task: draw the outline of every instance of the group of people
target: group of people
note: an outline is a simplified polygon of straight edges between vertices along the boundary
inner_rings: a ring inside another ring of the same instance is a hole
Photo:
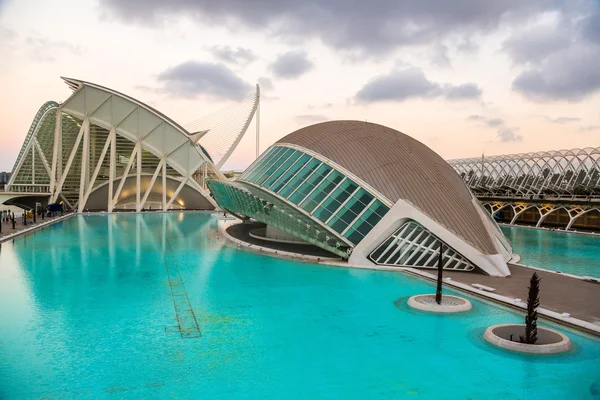
[[[15,218],[14,213],[15,212],[11,213],[11,211],[7,210],[2,210],[0,213],[0,220],[3,222],[13,222],[11,221]]]

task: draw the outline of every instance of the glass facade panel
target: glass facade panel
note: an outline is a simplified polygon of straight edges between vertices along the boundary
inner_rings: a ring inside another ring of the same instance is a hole
[[[241,179],[251,180],[254,175],[255,175],[257,170],[263,165],[268,162],[268,161],[273,155],[275,153],[281,148],[278,147],[270,147],[267,151],[261,159],[261,160],[253,165],[246,171],[241,175]]]
[[[406,222],[370,254],[369,258],[378,265],[386,265],[431,268],[436,268],[438,264],[440,244],[439,239],[429,231],[419,224],[410,220]],[[469,271],[474,269],[473,264],[453,249],[446,245],[442,256],[443,268],[454,270],[465,270]]]
[[[278,155],[278,157],[273,158],[271,162],[269,163],[268,168],[261,173],[254,179],[254,183],[262,186],[262,183],[266,180],[277,170],[280,165],[288,159],[291,154],[295,152],[295,150],[289,148],[285,148],[285,150]]]
[[[311,213],[321,202],[344,178],[342,174],[337,171],[333,170],[316,188],[300,205],[303,209],[309,213]]]
[[[270,154],[265,157],[258,163],[254,166],[252,171],[248,175],[244,174],[245,175],[241,178],[249,181],[253,181],[269,168],[268,167],[272,165],[273,160],[279,157],[286,149],[282,147],[276,147],[272,148]]]
[[[243,174],[241,180],[246,180],[259,185],[275,193],[301,208],[355,244],[359,242],[379,221],[390,209],[351,179],[320,160],[298,150],[283,146],[275,146],[270,148],[263,158],[247,172]]]
[[[295,150],[294,149],[283,163],[279,162],[279,165],[272,175],[270,176],[263,182],[261,186],[268,188],[285,172],[295,163],[302,153]]]
[[[296,176],[286,183],[284,187],[279,191],[279,195],[286,198],[304,182],[317,168],[321,163],[318,159],[311,158],[311,160],[303,166]]]
[[[381,219],[390,209],[379,200],[375,200],[371,205],[353,224],[346,232],[344,236],[354,243],[357,244]]]
[[[276,181],[268,188],[274,192],[279,193],[280,190],[311,158],[311,157],[306,154],[302,154],[301,152],[296,152],[302,155],[296,159],[295,163],[276,180]]]
[[[342,205],[346,200],[358,187],[352,180],[346,178],[338,187],[334,192],[329,195],[326,199],[317,209],[313,214],[316,217],[321,221],[326,222]]]

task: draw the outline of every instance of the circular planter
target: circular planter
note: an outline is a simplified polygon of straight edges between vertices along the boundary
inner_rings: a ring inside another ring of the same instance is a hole
[[[523,336],[525,332],[525,324],[501,324],[488,327],[484,334],[485,340],[492,344],[502,348],[514,351],[533,354],[554,354],[566,352],[572,348],[572,344],[569,338],[563,334],[548,328],[537,327],[537,335],[538,339],[536,344],[527,344],[519,342],[519,336]],[[510,340],[511,334],[514,341]]]
[[[457,296],[447,295],[442,295],[441,305],[436,303],[434,294],[426,294],[424,295],[417,295],[410,297],[407,304],[411,307],[422,311],[442,313],[452,313],[468,311],[472,309],[471,303],[466,299]]]

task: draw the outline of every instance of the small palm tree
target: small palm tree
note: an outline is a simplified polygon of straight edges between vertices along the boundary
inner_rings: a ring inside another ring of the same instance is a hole
[[[443,243],[440,242],[439,256],[438,261],[438,270],[437,283],[435,300],[438,305],[441,305],[442,297],[442,282],[443,260]]]
[[[539,286],[541,279],[535,271],[530,280],[529,292],[527,302],[527,314],[525,320],[525,335],[520,337],[520,343],[535,344],[538,339],[537,336],[537,318],[538,316],[537,309],[540,303],[539,300],[539,292],[540,288]]]

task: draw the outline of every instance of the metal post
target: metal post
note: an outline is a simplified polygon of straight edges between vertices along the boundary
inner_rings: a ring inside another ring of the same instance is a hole
[[[14,212],[12,214],[12,229],[15,230],[16,223],[15,219]]]
[[[444,249],[443,247],[443,243],[440,242],[439,256],[438,263],[438,275],[437,280],[436,295],[435,300],[438,305],[441,304],[442,298],[442,282],[443,260],[443,253]]]
[[[37,202],[36,204],[33,211],[33,223],[36,223],[37,206]]]
[[[23,225],[26,226],[27,224],[27,220],[26,209],[23,213]]]
[[[256,159],[258,159],[259,155],[259,141],[260,121],[260,92],[257,85],[259,99],[258,100],[258,104],[256,112]]]

